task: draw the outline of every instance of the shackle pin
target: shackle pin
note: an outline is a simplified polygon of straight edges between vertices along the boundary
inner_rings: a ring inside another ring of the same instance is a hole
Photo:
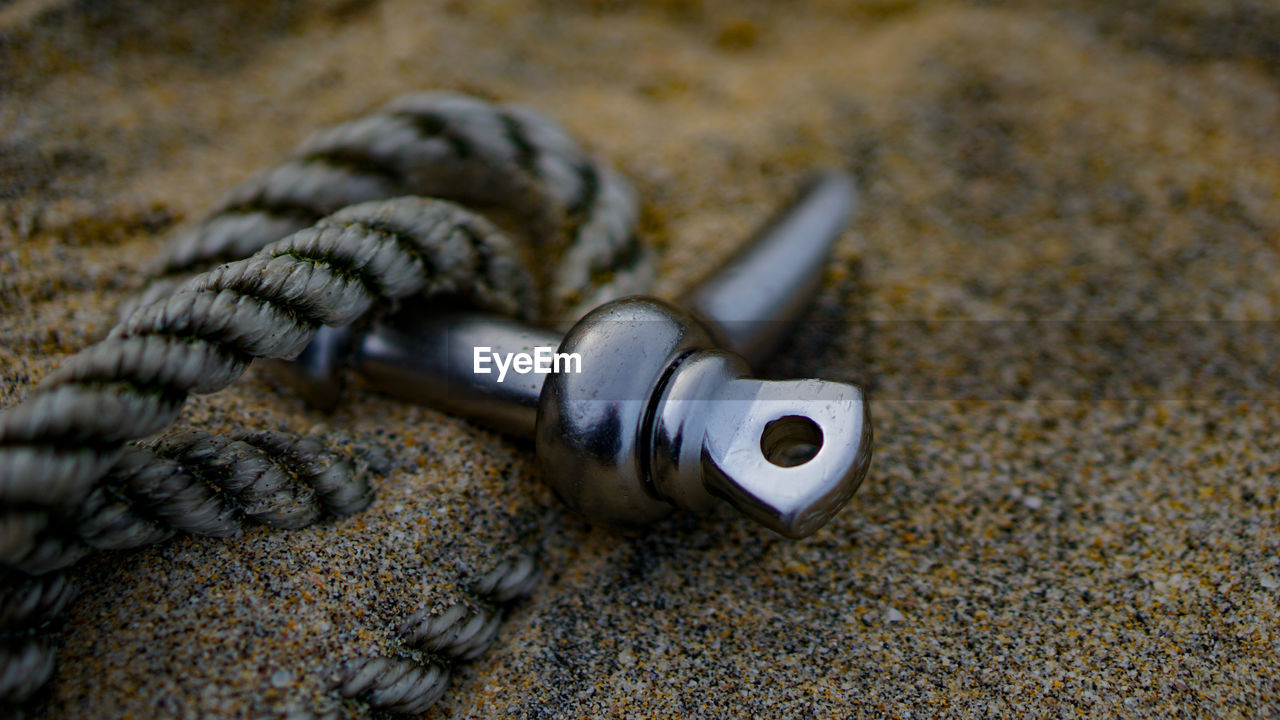
[[[357,372],[371,388],[395,397],[455,412],[511,434],[532,437],[546,479],[566,503],[589,518],[615,525],[637,525],[660,518],[676,507],[703,512],[722,498],[750,518],[788,537],[805,537],[826,523],[854,494],[870,463],[872,433],[866,398],[855,385],[819,380],[766,381],[749,378],[749,363],[761,363],[777,351],[816,294],[829,253],[855,208],[857,186],[847,174],[831,170],[815,176],[803,192],[721,267],[680,298],[685,310],[655,298],[635,297],[608,302],[587,314],[565,335],[479,312],[408,305],[357,338],[346,328],[324,329],[288,370],[290,382],[317,406],[335,402],[343,366]]]

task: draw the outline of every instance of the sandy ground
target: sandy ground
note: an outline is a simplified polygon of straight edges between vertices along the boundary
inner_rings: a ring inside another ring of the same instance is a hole
[[[864,181],[864,212],[843,242],[818,311],[770,372],[856,380],[872,389],[878,442],[870,477],[850,507],[811,539],[785,542],[726,512],[674,519],[636,537],[594,529],[560,509],[539,482],[529,448],[454,418],[365,394],[325,417],[253,372],[233,389],[191,402],[182,423],[215,429],[274,428],[316,434],[361,456],[387,455],[373,508],[350,519],[292,532],[255,530],[234,541],[180,540],[140,553],[96,557],[78,569],[88,587],[62,631],[59,673],[40,711],[47,717],[262,716],[316,707],[361,716],[360,702],[339,703],[329,688],[336,669],[349,657],[397,652],[397,624],[415,608],[447,605],[476,574],[514,549],[536,547],[549,578],[506,622],[495,649],[458,669],[449,692],[428,717],[1274,717],[1280,714],[1280,497],[1280,410],[1268,331],[1280,313],[1280,5],[1259,0],[1066,3],[796,2],[415,2],[404,0],[209,4],[16,0],[0,8],[0,403],[18,402],[41,375],[110,327],[115,305],[139,288],[170,231],[318,127],[363,113],[408,90],[449,87],[546,111],[633,178],[646,205],[645,235],[661,250],[659,294],[673,296],[722,257],[815,165],[847,165]],[[1159,321],[1175,323],[1155,360],[1124,344]],[[1198,361],[1170,361],[1169,349],[1206,342]]]

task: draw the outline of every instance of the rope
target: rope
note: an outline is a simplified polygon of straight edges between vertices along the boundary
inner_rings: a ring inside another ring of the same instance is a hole
[[[39,627],[61,614],[75,596],[77,591],[75,585],[62,573],[35,577],[13,572],[0,572],[0,633],[7,633]]]
[[[0,703],[12,706],[16,706],[30,698],[51,678],[54,669],[55,657],[53,648],[46,642],[37,638],[23,638],[15,642],[0,643]]]
[[[549,316],[574,318],[601,302],[645,290],[652,277],[652,257],[633,233],[639,211],[631,186],[611,168],[590,159],[555,123],[531,111],[445,92],[402,96],[374,114],[315,133],[285,162],[236,187],[207,219],[174,238],[161,265],[160,277],[126,311],[106,339],[71,358],[36,387],[25,403],[0,411],[0,572],[13,581],[0,596],[0,700],[20,704],[47,681],[53,670],[53,649],[32,631],[56,618],[74,593],[58,571],[95,549],[130,549],[161,542],[177,532],[216,537],[235,536],[247,522],[282,528],[304,527],[322,516],[355,513],[370,502],[369,488],[346,461],[323,451],[317,442],[268,433],[243,433],[228,439],[188,429],[139,446],[128,442],[155,434],[172,423],[189,394],[215,392],[236,380],[254,357],[292,358],[305,347],[318,327],[348,325],[377,305],[415,294],[457,296],[482,309],[532,319],[539,313],[535,284],[515,246],[490,222],[448,202],[400,195],[429,195],[494,207],[513,216],[540,248],[562,258],[549,273],[544,308]],[[443,694],[452,665],[476,658],[494,641],[504,605],[528,593],[538,579],[533,561],[521,556],[494,569],[475,584],[475,598],[434,615],[419,611],[404,621],[401,632],[407,656],[362,659],[350,664],[339,693],[391,712],[421,713]]]
[[[290,357],[302,349],[320,324],[346,324],[364,314],[378,301],[417,293],[462,295],[480,306],[511,314],[526,306],[533,285],[512,257],[509,241],[486,221],[447,203],[415,197],[357,205],[266,247],[248,259],[224,265],[187,281],[175,294],[139,307],[102,342],[71,358],[39,385],[27,402],[0,412],[0,562],[28,573],[42,573],[70,565],[89,551],[85,540],[107,546],[136,546],[164,539],[169,529],[111,502],[110,484],[96,485],[114,465],[120,470],[111,476],[151,498],[168,497],[172,502],[158,503],[155,519],[223,535],[234,514],[171,473],[158,481],[156,464],[124,450],[124,442],[158,432],[172,422],[190,392],[212,392],[234,382],[253,357]],[[316,519],[319,494],[342,507],[358,507],[355,496],[316,466],[316,485],[294,484],[246,449],[205,437],[158,443],[156,456],[207,469],[244,517],[283,527],[297,527]],[[0,646],[0,697],[15,704],[26,700],[51,677],[53,649],[38,637]],[[83,535],[66,531],[66,519],[79,510]]]
[[[635,234],[639,206],[629,182],[606,164],[593,161],[553,120],[517,105],[493,104],[455,93],[436,92],[404,95],[373,114],[318,131],[296,148],[288,161],[253,177],[231,191],[206,220],[175,237],[159,268],[163,280],[142,293],[142,304],[166,295],[175,285],[173,277],[250,255],[271,242],[309,226],[325,216],[353,204],[405,195],[433,197],[507,211],[529,232],[539,247],[560,259],[547,283],[546,316],[575,319],[602,302],[647,290],[652,281],[652,256]]]
[[[131,549],[161,541],[177,531],[199,536],[228,537],[237,534],[245,524],[254,522],[278,528],[306,527],[325,515],[343,516],[360,511],[372,500],[368,482],[357,474],[349,461],[323,449],[318,442],[271,433],[243,433],[226,438],[195,430],[184,430],[164,436],[148,448],[129,448],[81,505],[77,530],[88,545],[100,549]]]
[[[247,259],[227,264],[190,279],[173,295],[139,307],[100,343],[75,356],[47,377],[26,402],[0,412],[0,501],[9,507],[22,504],[65,505],[82,500],[91,486],[119,458],[124,441],[157,433],[172,422],[190,392],[213,392],[235,381],[253,357],[291,358],[303,349],[318,326],[348,324],[367,312],[377,300],[404,297],[413,293],[465,295],[478,305],[511,315],[527,304],[532,284],[511,257],[510,242],[485,220],[444,202],[414,198],[355,205],[269,246]]]
[[[62,574],[52,574],[37,578],[10,571],[0,571],[0,706],[16,707],[27,700],[49,680],[54,670],[54,649],[36,633],[51,624],[70,603],[76,593],[76,587]]]
[[[343,697],[363,700],[376,710],[406,714],[417,714],[425,711],[443,695],[447,687],[452,669],[456,664],[473,660],[482,654],[492,645],[503,617],[503,607],[527,595],[536,584],[538,577],[536,565],[530,556],[521,555],[500,564],[473,585],[471,600],[457,603],[437,614],[425,609],[415,612],[400,627],[401,640],[410,651],[402,655],[358,659],[348,663],[337,690]]]

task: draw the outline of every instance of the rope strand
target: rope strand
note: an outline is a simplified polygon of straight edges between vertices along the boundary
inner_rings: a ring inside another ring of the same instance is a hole
[[[414,714],[423,712],[442,697],[447,688],[453,666],[476,659],[493,644],[503,617],[503,608],[530,593],[538,579],[537,567],[532,557],[522,554],[501,563],[473,585],[473,598],[456,603],[438,614],[425,609],[412,613],[401,625],[401,639],[408,649],[427,655],[362,658],[348,663],[337,686],[339,694],[347,698],[364,700],[374,709],[395,713]]]
[[[251,255],[273,241],[314,224],[323,217],[350,205],[405,195],[432,197],[504,209],[519,219],[541,249],[561,258],[550,280],[548,315],[572,320],[604,301],[643,291],[652,283],[652,255],[633,235],[640,211],[631,183],[606,164],[592,160],[560,126],[543,115],[517,105],[495,104],[451,92],[407,94],[389,103],[378,112],[316,132],[296,148],[287,162],[254,176],[231,191],[206,220],[176,236],[160,265],[162,278],[147,289],[139,300],[142,305],[169,294],[176,285],[174,277]]]
[[[63,504],[79,501],[120,455],[123,441],[156,433],[173,421],[188,393],[215,391],[235,380],[253,357],[291,358],[303,348],[319,324],[348,324],[369,310],[375,302],[421,292],[469,295],[481,306],[513,315],[532,294],[532,283],[514,260],[510,242],[486,221],[453,205],[426,199],[404,198],[355,206],[269,246],[248,259],[224,265],[189,280],[174,296],[138,308],[103,342],[73,357],[41,383],[28,401],[0,413],[0,500],[7,505],[22,503]],[[97,454],[86,459],[86,448]]]
[[[370,502],[370,488],[346,460],[325,452],[315,440],[252,432],[225,438],[187,429],[140,446],[128,442],[161,432],[173,422],[190,393],[212,393],[236,381],[255,357],[290,359],[304,348],[320,325],[347,325],[377,306],[414,294],[458,296],[485,310],[534,320],[539,308],[532,278],[514,244],[487,221],[447,202],[403,195],[433,196],[499,208],[513,215],[542,251],[561,257],[548,273],[547,316],[572,320],[599,303],[645,290],[652,278],[652,255],[633,235],[639,208],[631,185],[609,166],[593,161],[555,122],[519,106],[496,105],[451,93],[424,93],[397,98],[377,113],[320,131],[300,145],[289,160],[233,188],[210,217],[175,237],[161,265],[161,274],[125,312],[106,339],[71,358],[36,387],[26,402],[0,411],[0,665],[0,702],[19,704],[36,692],[53,673],[53,649],[33,633],[56,619],[75,593],[60,570],[94,549],[131,549],[160,542],[178,532],[213,537],[233,537],[248,521],[284,528],[304,527],[322,516],[356,513]],[[444,694],[452,665],[478,657],[495,639],[504,606],[529,592],[539,577],[533,560],[524,555],[502,563],[475,583],[471,599],[437,614],[415,612],[401,626],[407,656],[369,658],[349,663],[338,692],[388,712],[421,713]]]

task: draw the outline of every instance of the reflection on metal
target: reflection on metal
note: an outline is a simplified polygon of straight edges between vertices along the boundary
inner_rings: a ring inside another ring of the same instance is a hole
[[[684,297],[685,310],[657,299],[636,297],[613,301],[590,312],[564,336],[491,315],[423,306],[406,307],[352,343],[345,362],[378,391],[475,418],[505,432],[534,438],[547,481],[566,503],[589,518],[615,525],[634,525],[660,518],[675,508],[706,510],[721,498],[755,521],[790,538],[814,533],[847,502],[868,470],[872,435],[866,399],[854,385],[818,380],[768,381],[751,379],[749,366],[775,354],[817,290],[826,258],[854,209],[855,187],[849,176],[832,171],[816,178],[798,198],[733,258]],[[509,372],[500,384],[497,374],[474,372],[475,349],[482,345],[494,353],[528,353],[545,346],[582,356],[581,372]],[[334,355],[344,343],[312,346],[296,376],[317,387],[333,381]]]

